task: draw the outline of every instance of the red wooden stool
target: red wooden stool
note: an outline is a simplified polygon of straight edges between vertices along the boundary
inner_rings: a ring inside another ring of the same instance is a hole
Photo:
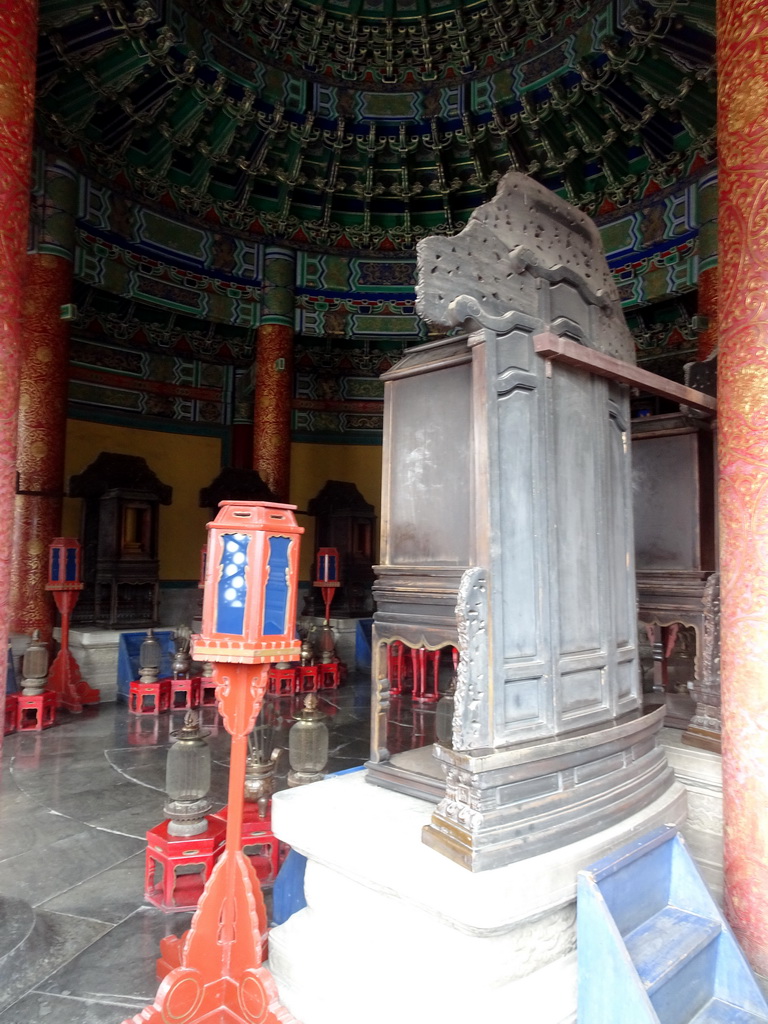
[[[318,688],[318,677],[320,666],[316,665],[300,666],[296,671],[295,693],[301,693],[315,692]]]
[[[200,703],[200,680],[198,676],[192,678],[170,679],[170,710],[190,709],[197,708]]]
[[[246,802],[244,806],[244,814],[241,834],[240,849],[247,856],[255,871],[262,887],[271,886],[274,882],[281,864],[288,850],[286,844],[281,843],[271,830],[271,817],[269,810],[265,817],[259,819],[257,807]],[[224,807],[213,816],[226,826],[228,808]]]
[[[199,706],[210,707],[216,706],[216,684],[212,677],[198,677],[200,686],[199,691]]]
[[[170,698],[171,688],[169,679],[162,679],[154,682],[143,682],[136,680],[130,682],[128,709],[132,714],[140,714],[157,715],[168,711],[170,707]]]
[[[5,695],[4,732],[5,735],[15,732],[17,727],[18,707],[18,694],[14,693],[10,693]]]
[[[297,668],[294,665],[287,668],[280,668],[276,665],[272,665],[269,670],[268,677],[268,693],[277,696],[284,696],[293,695],[296,689]]]
[[[332,663],[318,665],[318,676],[317,689],[323,689],[331,688],[334,689],[338,688],[340,680],[340,665],[337,661]]]
[[[425,648],[411,650],[413,669],[413,700],[420,702],[436,702],[439,698],[439,672],[440,650],[429,650]],[[428,671],[430,669],[432,688],[427,691]]]
[[[55,725],[57,702],[57,694],[51,691],[46,691],[37,695],[29,696],[22,694],[17,694],[17,712],[16,725],[17,731],[40,731]]]
[[[194,910],[217,859],[224,848],[225,836],[225,826],[217,818],[209,817],[207,831],[192,837],[178,837],[169,835],[167,830],[168,820],[148,831],[145,871],[145,898],[165,911]]]

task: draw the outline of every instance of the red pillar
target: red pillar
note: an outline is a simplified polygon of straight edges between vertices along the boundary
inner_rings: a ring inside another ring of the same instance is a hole
[[[24,347],[19,386],[17,459],[19,490],[15,503],[11,581],[12,604],[11,627],[13,631],[27,634],[37,627],[45,639],[50,638],[54,619],[54,604],[46,591],[48,546],[60,534],[69,360],[69,323],[61,319],[60,306],[71,301],[72,281],[72,262],[58,255],[36,253],[27,255],[28,272],[24,293],[22,328]]]
[[[710,356],[717,347],[719,334],[718,297],[718,267],[712,267],[699,274],[698,283],[698,313],[707,318],[708,326],[698,335],[698,343],[697,360],[703,360]]]
[[[280,501],[288,501],[290,480],[291,414],[293,367],[295,257],[291,250],[273,247],[267,249],[265,255],[263,309],[257,340],[254,406],[253,467]]]
[[[37,30],[37,3],[33,0],[6,0],[0,20],[0,201],[0,396],[0,564],[0,579],[7,580],[10,570],[14,494],[16,487],[17,398],[21,349],[20,325],[23,275],[28,231],[30,178]],[[9,623],[8,587],[0,584],[0,692],[4,697]]]
[[[719,252],[720,274],[719,425],[722,627],[721,648],[725,886],[726,913],[755,971],[768,977],[768,649],[768,212],[768,65],[764,57],[768,44],[768,6],[739,0],[720,0],[718,7],[719,100]]]

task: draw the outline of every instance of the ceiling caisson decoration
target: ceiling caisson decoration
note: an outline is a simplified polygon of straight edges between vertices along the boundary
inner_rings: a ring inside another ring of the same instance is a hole
[[[639,199],[651,183],[660,188],[715,156],[714,0],[658,0],[633,4],[618,0],[196,0],[40,0],[38,106],[43,136],[113,188],[233,233],[283,240],[304,247],[410,254],[420,237],[459,231],[510,166],[531,175],[592,215]]]

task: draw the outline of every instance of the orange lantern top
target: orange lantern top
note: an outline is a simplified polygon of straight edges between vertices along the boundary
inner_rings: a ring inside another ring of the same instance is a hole
[[[49,569],[46,589],[50,591],[82,590],[84,585],[81,578],[81,547],[79,541],[74,538],[59,537],[54,539],[49,546]]]
[[[223,501],[214,521],[206,525],[209,531],[206,563],[201,634],[192,637],[193,656],[198,661],[255,663],[300,660],[300,642],[296,636],[296,616],[300,535],[304,532],[293,516],[296,506],[265,502]]]

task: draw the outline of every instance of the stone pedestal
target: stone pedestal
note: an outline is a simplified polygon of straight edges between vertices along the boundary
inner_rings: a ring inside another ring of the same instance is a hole
[[[576,1020],[575,872],[631,839],[665,823],[679,823],[685,816],[685,792],[678,782],[647,807],[610,828],[559,849],[499,868],[473,874],[422,844],[421,833],[432,817],[430,803],[366,784],[364,771],[274,795],[272,823],[277,836],[308,858],[305,880],[306,907],[270,933],[270,966],[278,985],[281,1002],[305,1024],[389,1024],[394,1020],[440,1020],[442,1024],[464,1024],[469,1019],[535,1021],[539,1024],[568,1024]]]

